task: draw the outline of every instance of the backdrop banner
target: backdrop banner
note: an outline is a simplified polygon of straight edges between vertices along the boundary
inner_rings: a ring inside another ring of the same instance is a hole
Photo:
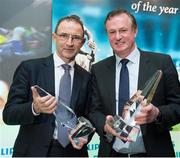
[[[75,14],[80,16],[86,28],[91,34],[91,38],[96,42],[95,63],[107,57],[112,55],[112,50],[109,44],[107,36],[105,30],[104,25],[104,21],[107,13],[112,10],[116,8],[122,8],[126,9],[132,13],[137,20],[138,30],[138,34],[136,40],[137,46],[143,50],[147,51],[158,52],[171,55],[175,64],[180,78],[180,38],[180,9],[180,4],[178,0],[155,0],[157,1],[151,0],[73,0],[69,1],[65,0],[53,0],[52,17],[52,28],[54,31],[58,19],[64,16]],[[173,127],[171,132],[172,140],[177,157],[180,157],[180,145],[178,141],[180,137],[180,124],[174,127]],[[89,153],[90,157],[97,157],[99,139],[97,133],[88,145]],[[90,54],[91,50],[89,48],[87,44],[88,38],[82,50],[82,51]],[[53,49],[54,51],[54,44]],[[84,65],[84,63],[81,64]]]

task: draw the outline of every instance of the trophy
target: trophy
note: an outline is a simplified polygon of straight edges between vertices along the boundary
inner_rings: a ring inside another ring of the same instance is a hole
[[[39,96],[43,97],[47,95],[51,95],[51,94],[44,90],[44,89],[37,85],[32,86],[35,88],[39,95]]]
[[[85,118],[81,116],[81,117],[78,118],[78,123],[76,127],[77,128],[72,129],[70,132],[71,137],[74,139],[81,137],[85,137],[89,135],[93,132],[94,132],[94,128],[90,122],[90,121]]]
[[[66,105],[62,102],[61,101],[60,106],[64,109],[65,109],[68,116],[68,118],[67,116],[65,120],[64,117],[59,117],[58,115],[58,122],[59,120],[61,124],[66,127],[70,129],[70,132],[69,133],[76,144],[80,143],[79,142],[78,138],[81,137],[87,137],[92,133],[94,132],[94,128],[90,122],[89,120],[82,116],[81,116],[77,118],[76,114],[75,113],[70,107]]]
[[[140,102],[138,99],[139,94],[140,95],[144,96],[145,99],[147,99],[147,106],[152,100],[154,95],[160,80],[162,76],[162,72],[161,70],[157,70],[155,74],[145,83],[144,87],[136,92],[130,99],[130,100],[125,103],[123,112],[122,117],[117,115],[114,116],[112,121],[107,121],[107,124],[111,126],[120,136],[127,138],[132,141],[135,142],[137,138],[140,131],[139,127],[137,127],[135,122],[134,119],[134,118],[136,115],[140,110],[141,109]],[[107,134],[106,136],[108,141],[111,142],[113,138],[113,135],[111,134]],[[128,111],[132,114],[131,115],[129,119],[124,119]],[[135,104],[136,109],[134,110],[130,110],[130,107],[134,105]],[[123,142],[126,143],[126,141],[122,139]]]
[[[80,137],[88,137],[93,131],[94,133],[94,128],[90,122],[90,121],[83,117],[82,116],[78,118],[77,117],[75,113],[71,108],[61,101],[60,103],[58,100],[58,105],[56,105],[61,107],[62,108],[57,108],[63,112],[63,115],[56,115],[57,121],[62,125],[70,129],[70,131],[69,133],[76,144],[80,143],[78,141],[79,136]],[[41,97],[48,95],[52,95],[46,91],[42,88],[37,85],[33,86],[35,87],[38,93]]]

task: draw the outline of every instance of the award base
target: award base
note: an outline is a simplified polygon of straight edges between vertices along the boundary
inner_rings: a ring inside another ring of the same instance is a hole
[[[94,131],[94,129],[92,125],[88,120],[83,117],[79,117],[78,119],[79,123],[77,124],[75,128],[70,131],[70,134],[72,138],[73,139],[77,140],[77,138],[82,137],[88,136],[90,134]]]
[[[120,134],[121,137],[128,138],[128,140],[133,141],[131,142],[135,142],[139,134],[140,130],[137,126],[133,126],[129,125],[124,121],[122,117],[115,115],[114,117],[114,121],[109,124],[118,134]],[[125,142],[127,141],[121,140]]]

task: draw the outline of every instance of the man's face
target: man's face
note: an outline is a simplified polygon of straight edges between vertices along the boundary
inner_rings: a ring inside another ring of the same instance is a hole
[[[119,56],[123,58],[127,56],[132,52],[135,47],[135,43],[134,42],[137,31],[132,29],[132,23],[129,16],[125,14],[118,14],[120,15],[115,15],[115,16],[110,18],[110,20],[107,20],[106,24],[106,28],[107,32],[111,47],[112,47],[115,53]]]
[[[71,62],[75,57],[77,53],[78,53],[80,49],[83,45],[84,44],[83,31],[81,25],[78,23],[73,21],[63,20],[59,25],[57,31],[57,33],[53,33],[53,37],[56,44],[56,48],[58,56],[64,61],[67,63]]]

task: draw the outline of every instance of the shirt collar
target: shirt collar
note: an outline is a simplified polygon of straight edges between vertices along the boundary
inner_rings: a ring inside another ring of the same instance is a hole
[[[135,49],[125,58],[127,59],[131,62],[133,63],[137,63],[138,59],[140,55],[140,53],[138,49],[137,50],[137,46],[135,46]],[[119,65],[121,60],[122,60],[122,58],[115,54],[116,60],[116,64]]]
[[[60,67],[62,65],[66,63],[57,55],[57,53],[56,51],[53,55],[54,63],[55,68],[56,67]],[[69,63],[67,64],[70,65],[72,67],[74,67],[75,61],[74,60]]]

